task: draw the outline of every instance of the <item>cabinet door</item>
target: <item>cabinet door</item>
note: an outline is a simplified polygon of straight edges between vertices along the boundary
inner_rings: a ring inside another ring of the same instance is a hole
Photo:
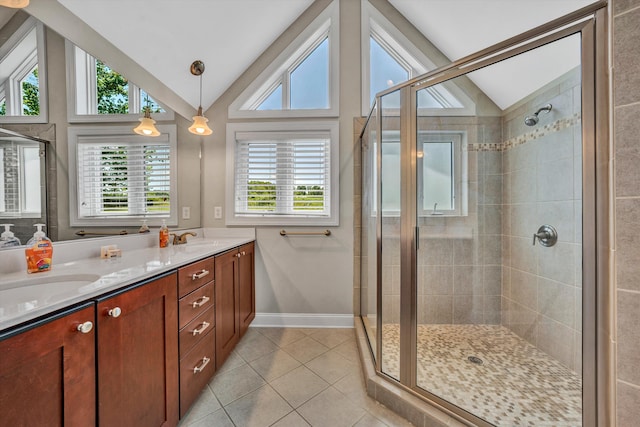
[[[254,267],[254,243],[250,243],[240,247],[239,250],[240,257],[238,258],[239,262],[239,308],[240,336],[243,336],[247,330],[251,322],[255,317],[255,290]]]
[[[94,304],[84,305],[83,308],[23,332],[0,341],[0,424],[4,426],[75,426],[82,427],[95,425],[95,351]],[[85,326],[83,331],[78,330],[79,325]]]
[[[238,251],[234,250],[215,257],[215,300],[216,320],[216,367],[220,368],[239,340],[240,336],[239,314],[238,263]]]
[[[178,421],[178,355],[177,328],[177,274],[173,273],[111,297],[98,301],[97,311],[98,341],[98,420],[101,427],[175,426]]]

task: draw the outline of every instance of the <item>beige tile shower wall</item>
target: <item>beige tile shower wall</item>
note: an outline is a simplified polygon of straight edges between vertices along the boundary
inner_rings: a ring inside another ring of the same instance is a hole
[[[618,427],[636,426],[640,417],[640,330],[640,188],[640,146],[638,138],[640,134],[640,61],[640,2],[628,0],[614,0],[613,5],[613,88],[615,163],[615,227],[617,312],[617,375],[616,410]]]
[[[419,123],[421,129],[437,131],[464,131],[467,139],[468,211],[464,217],[437,217],[427,216],[420,219],[420,249],[418,253],[418,323],[427,324],[500,324],[501,266],[502,176],[500,151],[476,151],[479,146],[499,145],[502,138],[500,117],[478,117],[456,118],[423,118]]]
[[[581,208],[581,164],[580,87],[579,75],[577,68],[540,91],[529,101],[505,115],[504,122],[505,136],[503,156],[503,265],[502,324],[575,371],[581,370]],[[533,246],[533,235],[544,223],[555,227],[558,233],[558,242],[552,247],[544,247],[537,242]],[[524,118],[546,103],[550,103],[554,106],[549,114],[541,113],[539,123],[532,127],[524,126]]]

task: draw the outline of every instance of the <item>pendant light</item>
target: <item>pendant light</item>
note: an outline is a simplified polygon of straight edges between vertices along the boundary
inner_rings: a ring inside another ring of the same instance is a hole
[[[156,121],[152,119],[150,115],[150,101],[147,95],[146,100],[147,105],[143,109],[144,113],[144,117],[139,119],[140,123],[137,127],[133,129],[135,133],[139,134],[139,135],[155,137],[160,135],[160,133],[155,126]]]
[[[193,117],[193,124],[187,129],[192,133],[198,135],[208,135],[212,134],[212,130],[207,126],[208,119],[202,115],[202,74],[205,69],[204,63],[200,60],[196,60],[191,64],[190,71],[192,74],[200,77],[200,101],[196,116]]]
[[[0,0],[0,6],[8,7],[13,8],[23,8],[28,6],[29,4],[29,0]]]

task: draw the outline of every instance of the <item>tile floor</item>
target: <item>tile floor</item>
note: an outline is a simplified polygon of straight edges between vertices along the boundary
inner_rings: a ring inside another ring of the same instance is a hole
[[[350,329],[250,328],[227,360],[180,423],[179,427],[268,427],[302,427],[306,426],[323,427],[355,426],[360,427],[407,427],[412,425],[407,421],[366,395],[355,337],[355,331]]]

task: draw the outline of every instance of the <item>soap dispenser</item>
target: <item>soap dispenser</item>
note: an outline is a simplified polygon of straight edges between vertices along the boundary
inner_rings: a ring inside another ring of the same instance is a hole
[[[0,249],[5,248],[20,246],[21,245],[20,241],[9,228],[14,224],[0,224],[0,226],[4,226],[5,231],[1,233],[0,238]]]
[[[51,240],[46,235],[42,229],[46,224],[36,224],[34,225],[37,229],[32,238],[27,242],[27,246],[25,250],[25,254],[27,263],[27,273],[33,273],[47,271],[51,269],[52,263],[53,248]]]

